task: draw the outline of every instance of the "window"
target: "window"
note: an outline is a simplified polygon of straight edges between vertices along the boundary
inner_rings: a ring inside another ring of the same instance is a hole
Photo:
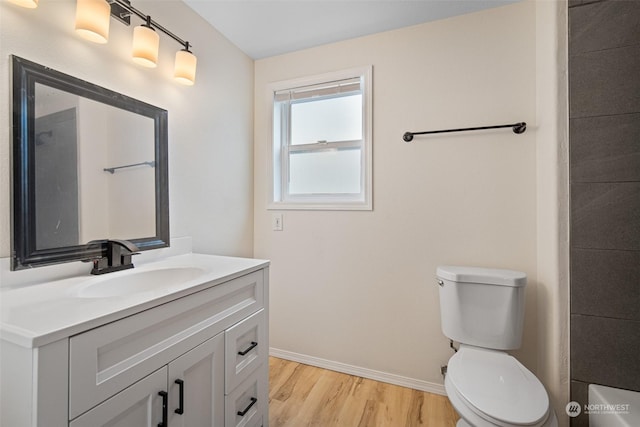
[[[270,208],[279,209],[371,210],[371,160],[372,156],[371,131],[371,67],[367,67],[272,84],[269,89],[272,98],[273,124],[271,151],[271,192]]]

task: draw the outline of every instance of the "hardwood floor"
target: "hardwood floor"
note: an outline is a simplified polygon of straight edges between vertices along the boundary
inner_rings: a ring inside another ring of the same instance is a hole
[[[458,417],[446,397],[414,390],[319,368],[281,359],[270,357],[269,361],[270,375],[269,408],[270,427],[301,427],[305,426],[328,427],[408,427],[419,426],[442,427],[454,427]]]

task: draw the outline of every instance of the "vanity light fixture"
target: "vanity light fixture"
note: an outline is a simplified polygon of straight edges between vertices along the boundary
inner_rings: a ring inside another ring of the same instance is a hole
[[[185,42],[185,47],[177,52],[175,57],[174,78],[180,83],[187,85],[193,85],[195,81],[197,59],[189,49],[189,42]]]
[[[76,19],[76,31],[85,38],[98,43],[106,43],[108,39],[109,23],[109,17],[113,17],[120,22],[128,26],[132,15],[136,16],[145,22],[134,29],[132,48],[132,57],[135,62],[141,65],[152,68],[157,66],[159,42],[159,35],[156,29],[178,42],[183,48],[176,53],[175,60],[174,76],[177,82],[187,85],[194,85],[197,59],[190,49],[190,43],[180,38],[167,29],[133,6],[129,0],[77,0]],[[37,4],[37,0],[10,0],[22,3],[33,2]]]
[[[96,43],[104,44],[108,41],[111,7],[109,3],[105,0],[77,0],[75,27],[76,32],[81,36],[86,39]]]
[[[32,9],[37,7],[38,5],[38,0],[9,0],[9,2],[13,3],[19,6]]]
[[[133,34],[132,57],[134,61],[140,65],[151,68],[156,68],[157,63],[159,44],[159,36],[151,26],[151,17],[147,15],[145,23],[135,28]]]

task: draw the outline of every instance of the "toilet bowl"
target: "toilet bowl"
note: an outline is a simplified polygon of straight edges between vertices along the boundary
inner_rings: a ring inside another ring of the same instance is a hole
[[[538,427],[557,427],[557,419],[543,385],[528,369],[505,351],[520,348],[524,316],[524,290],[526,283],[526,274],[517,271],[470,267],[440,266],[436,273],[439,288],[442,330],[445,336],[460,343],[460,349],[449,359],[445,379],[445,389],[453,407],[461,416],[457,427],[515,427],[519,426]]]
[[[527,426],[532,427],[557,427],[556,415],[550,408],[548,396],[544,387],[537,378],[516,359],[504,352],[461,345],[459,351],[449,360],[445,383],[446,392],[452,404],[462,417],[458,423],[458,427],[468,426],[483,427],[499,426],[504,427]]]

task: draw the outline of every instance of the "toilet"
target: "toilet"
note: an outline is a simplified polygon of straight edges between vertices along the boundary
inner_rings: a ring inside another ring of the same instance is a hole
[[[444,335],[460,344],[459,349],[448,362],[445,379],[445,389],[453,406],[460,416],[457,427],[513,427],[517,426],[540,427],[557,427],[557,419],[544,386],[526,367],[505,351],[520,348],[523,328],[526,274],[518,271],[458,266],[439,266],[436,273],[439,286],[442,329]]]

